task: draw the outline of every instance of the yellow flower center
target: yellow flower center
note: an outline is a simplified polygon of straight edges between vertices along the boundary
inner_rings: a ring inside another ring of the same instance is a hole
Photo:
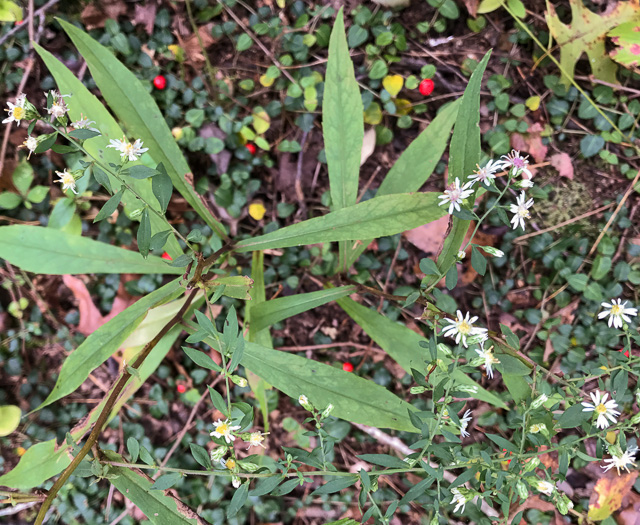
[[[123,151],[123,153],[127,155],[130,155],[132,152],[133,154],[133,144],[129,143],[128,143],[124,146]]]
[[[75,184],[75,180],[72,174],[67,172],[65,172],[62,176],[62,181],[64,185],[68,186],[73,185]]]
[[[601,403],[595,407],[595,412],[599,415],[605,414],[607,411],[607,409],[604,404]]]
[[[469,323],[463,320],[463,321],[459,323],[458,327],[458,331],[462,334],[464,335],[468,335],[471,331],[472,327]]]
[[[529,218],[530,216],[530,214],[528,210],[524,208],[520,208],[518,211],[518,215],[524,218]]]
[[[619,305],[615,304],[611,306],[611,315],[619,316],[622,312],[622,308]]]
[[[227,468],[230,470],[234,469],[236,466],[236,462],[233,458],[229,458],[225,463],[226,468]]]
[[[224,423],[223,423],[217,427],[216,432],[218,432],[220,434],[224,435],[229,433],[229,428],[228,424]]]
[[[250,438],[250,442],[254,445],[259,445],[264,441],[264,437],[260,434],[254,434],[256,433],[252,434]]]
[[[14,119],[19,120],[23,119],[25,116],[25,109],[19,106],[15,106],[12,111],[12,115]]]

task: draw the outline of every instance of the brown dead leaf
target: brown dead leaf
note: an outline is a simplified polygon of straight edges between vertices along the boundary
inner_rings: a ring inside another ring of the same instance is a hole
[[[470,15],[474,18],[476,19],[479,2],[479,0],[464,0],[464,3]]]
[[[203,66],[205,62],[205,57],[202,51],[203,47],[205,52],[215,41],[211,33],[213,22],[199,27],[198,31],[202,45],[202,49],[198,37],[194,34],[185,39],[182,38],[178,32],[174,32],[180,46],[184,50],[186,63],[195,67]]]
[[[538,456],[542,464],[553,473],[557,472],[559,468],[558,454],[557,450],[552,452],[546,453]],[[546,446],[542,446],[538,449],[543,452],[549,448]]]
[[[552,155],[549,160],[550,164],[557,170],[560,176],[573,180],[574,176],[574,169],[571,161],[571,157],[565,152]]]
[[[136,301],[125,289],[123,283],[121,282],[116,296],[114,300],[111,312],[107,315],[103,316],[93,302],[89,292],[84,282],[79,278],[69,275],[63,275],[63,283],[70,289],[78,303],[79,316],[80,318],[77,330],[84,335],[88,336],[101,326],[110,320]]]
[[[117,20],[119,16],[124,15],[127,11],[126,4],[121,0],[103,0],[100,2],[93,2],[86,5],[81,14],[81,19],[87,30],[102,27],[104,27],[106,19],[110,19]]]
[[[150,35],[153,33],[157,9],[156,3],[149,2],[144,4],[138,3],[135,4],[135,9],[132,24],[136,25],[140,24],[144,26],[146,33]]]
[[[602,475],[596,484],[590,499],[588,515],[589,519],[596,521],[604,520],[616,511],[621,508],[623,500],[628,496],[638,475],[637,471],[619,474],[613,469]]]
[[[524,151],[530,154],[536,163],[540,163],[545,160],[548,149],[548,147],[543,144],[541,134],[544,128],[539,122],[530,125],[526,135],[515,133],[511,135],[511,145],[515,150]],[[531,173],[536,173],[533,169]]]
[[[440,252],[449,224],[449,217],[448,215],[436,220],[408,231],[404,232],[405,238],[412,244],[424,252],[429,255],[434,255]]]
[[[630,490],[628,500],[629,500],[628,505],[615,516],[616,521],[618,525],[640,525],[640,495],[633,491]]]
[[[537,495],[534,495],[529,497],[521,504],[514,509],[509,512],[510,515],[515,515],[520,512],[529,509],[534,509],[538,510],[542,512],[549,512],[555,510],[555,506],[551,503],[543,500]],[[523,519],[520,521],[520,525],[528,525],[527,521]]]

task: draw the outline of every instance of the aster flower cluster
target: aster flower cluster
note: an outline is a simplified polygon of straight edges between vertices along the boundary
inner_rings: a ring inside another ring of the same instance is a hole
[[[237,473],[242,471],[253,472],[259,468],[256,464],[246,461],[238,460],[233,449],[233,444],[236,438],[240,438],[246,444],[248,444],[247,451],[254,447],[260,447],[265,448],[264,444],[265,437],[268,433],[255,432],[249,433],[237,433],[242,426],[232,424],[228,418],[224,420],[219,419],[213,423],[214,429],[210,434],[213,438],[224,439],[227,445],[221,445],[212,450],[210,454],[212,463],[232,472],[232,484],[234,488],[239,488],[241,484],[241,480]],[[228,458],[226,454],[230,454]]]
[[[457,177],[439,198],[439,206],[448,205],[448,213],[453,214],[454,210],[459,212],[464,201],[475,193],[474,184],[490,187],[495,179],[498,172],[507,170],[512,177],[521,176],[521,180],[517,182],[516,186],[523,189],[516,199],[516,203],[509,206],[510,212],[514,214],[511,220],[513,229],[525,228],[525,220],[530,218],[529,210],[533,205],[533,199],[527,199],[524,190],[533,186],[532,173],[529,167],[528,156],[522,156],[519,151],[513,150],[507,155],[503,155],[499,160],[491,160],[482,168],[478,165],[473,174],[469,175],[467,182],[462,182]]]
[[[10,124],[15,121],[19,126],[23,120],[28,121],[43,120],[34,105],[28,101],[25,94],[19,94],[13,102],[7,102],[8,107],[5,111],[9,114],[1,123]],[[44,108],[51,119],[51,123],[56,126],[66,127],[68,122],[67,115],[69,110],[66,100],[71,96],[67,94],[63,95],[54,89],[44,93],[46,100],[46,104]],[[115,149],[120,152],[122,160],[132,162],[136,161],[149,149],[143,147],[143,143],[139,138],[130,143],[124,136],[122,140],[111,140],[107,147]],[[61,172],[55,171],[59,178],[55,182],[62,184],[63,191],[70,190],[77,195],[76,186],[76,181],[82,176],[83,172],[71,173],[65,170]],[[39,137],[31,135],[33,124],[29,128],[29,135],[20,147],[26,148],[28,152],[28,160],[45,139],[52,135],[43,135]],[[92,126],[96,122],[81,114],[79,119],[70,123],[74,131],[85,130],[100,133],[98,129]]]

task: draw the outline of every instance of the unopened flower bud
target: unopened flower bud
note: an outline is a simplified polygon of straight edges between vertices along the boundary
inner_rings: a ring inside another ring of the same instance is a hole
[[[142,207],[131,212],[129,216],[131,220],[132,219],[135,219],[141,216],[145,208],[146,207]]]
[[[213,462],[218,463],[224,457],[228,450],[229,449],[225,446],[219,446],[212,450],[210,454],[211,460]]]
[[[313,406],[305,395],[300,395],[298,400],[301,406],[305,409],[309,411],[313,411]]]
[[[530,472],[536,469],[540,463],[540,459],[538,457],[534,457],[529,461],[525,463],[524,468],[523,470],[526,472]]]
[[[545,394],[541,394],[539,397],[534,400],[531,406],[532,409],[536,409],[543,405],[548,399],[549,398]]]
[[[26,99],[24,104],[25,116],[25,120],[31,120],[40,118],[40,114],[38,112],[36,108],[32,103],[27,100]]]
[[[237,385],[242,388],[247,387],[248,383],[246,379],[240,376],[235,375],[231,375],[230,377],[231,381]]]
[[[636,414],[631,418],[630,419],[630,423],[634,425],[636,425],[640,424],[640,412]]]
[[[457,254],[457,259],[458,261],[462,261],[466,256],[466,253],[462,250],[460,250]]]
[[[518,481],[516,485],[516,489],[518,494],[521,499],[525,500],[527,499],[529,495],[529,491],[527,486],[522,481]]]
[[[498,249],[491,246],[482,246],[481,248],[487,253],[496,257],[504,257],[504,253],[503,251]]]
[[[474,394],[478,392],[478,386],[472,385],[457,385],[456,384],[455,389],[461,392],[464,392]]]
[[[559,512],[563,515],[568,514],[569,510],[573,508],[573,503],[565,494],[561,494],[556,500],[556,506]]]
[[[635,394],[636,400],[636,402],[639,406],[640,404],[640,389],[638,389]]]
[[[421,386],[411,387],[410,392],[411,394],[416,395],[424,393],[426,390],[426,388]]]
[[[321,418],[323,419],[327,418],[330,414],[334,407],[332,404],[329,404],[322,413]]]
[[[235,476],[232,476],[232,484],[235,489],[239,488],[241,484],[241,479],[237,476],[233,475]]]
[[[453,355],[451,349],[446,345],[442,343],[438,343],[440,344],[437,344],[437,348],[438,352],[442,352],[445,356],[451,356]]]
[[[250,462],[243,461],[239,461],[238,464],[242,470],[243,470],[250,473],[255,472],[260,468],[257,464]]]

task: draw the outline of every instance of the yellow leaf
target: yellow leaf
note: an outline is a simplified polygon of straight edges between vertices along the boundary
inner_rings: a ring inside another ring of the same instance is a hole
[[[270,125],[270,118],[266,111],[262,110],[256,112],[252,114],[253,122],[253,126],[257,134],[261,135],[269,129]]]
[[[256,135],[253,130],[247,126],[243,126],[240,131],[239,133],[242,138],[244,142],[242,143],[245,143],[249,141],[253,141],[255,139]]]
[[[382,112],[379,104],[375,102],[372,102],[364,113],[364,122],[371,125],[375,125],[379,124],[382,120]]]
[[[261,76],[259,80],[261,85],[265,87],[270,87],[275,81],[275,79],[270,77],[265,74]]]
[[[593,521],[600,521],[604,520],[610,516],[621,507],[622,501],[629,493],[638,475],[637,470],[630,473],[623,472],[619,475],[615,470],[611,470],[598,480],[591,495],[589,505],[588,518]]]
[[[0,437],[6,436],[10,434],[18,427],[21,416],[21,411],[19,407],[12,405],[0,406]]]
[[[184,49],[178,45],[174,44],[173,45],[169,45],[168,48],[173,54],[175,59],[180,63],[184,62],[185,56]]]
[[[253,219],[257,221],[262,220],[266,213],[266,209],[262,202],[258,201],[249,204],[249,214]]]
[[[534,111],[538,110],[540,105],[540,101],[541,101],[539,96],[533,96],[528,98],[525,102],[526,107],[532,111]]]
[[[612,431],[608,431],[610,432],[607,432],[606,437],[607,442],[613,445],[614,443],[615,445],[617,435],[616,432]]]
[[[406,115],[410,112],[412,108],[411,103],[409,100],[405,99],[397,99],[395,102],[397,114],[400,116]]]
[[[404,78],[400,75],[389,75],[383,78],[382,84],[385,90],[390,94],[392,98],[395,98],[402,88],[404,84]]]
[[[180,140],[183,135],[183,129],[180,127],[173,127],[171,131],[173,136],[175,140]]]

